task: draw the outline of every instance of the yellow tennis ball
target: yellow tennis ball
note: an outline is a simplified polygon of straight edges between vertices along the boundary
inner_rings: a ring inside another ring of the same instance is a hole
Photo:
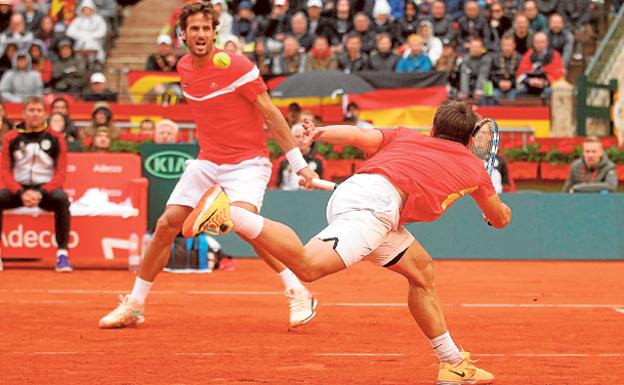
[[[227,53],[223,52],[217,52],[213,57],[213,63],[217,68],[224,69],[229,67],[231,63],[231,58]]]

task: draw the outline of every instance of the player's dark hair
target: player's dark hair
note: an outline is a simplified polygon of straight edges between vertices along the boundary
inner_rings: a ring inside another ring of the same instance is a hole
[[[187,21],[189,17],[196,14],[201,13],[206,17],[210,17],[212,24],[213,30],[215,30],[219,24],[219,18],[214,8],[212,3],[207,1],[201,1],[189,4],[183,5],[179,18],[179,26],[182,31],[186,31],[187,25]]]
[[[433,136],[435,137],[462,143],[464,146],[468,144],[474,131],[478,119],[476,114],[472,110],[471,106],[465,103],[456,101],[448,101],[436,110],[433,122]]]

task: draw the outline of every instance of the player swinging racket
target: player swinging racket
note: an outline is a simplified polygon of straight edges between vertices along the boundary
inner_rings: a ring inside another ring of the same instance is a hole
[[[448,331],[434,284],[432,258],[403,225],[410,222],[434,222],[460,197],[469,193],[480,207],[492,226],[503,229],[511,220],[511,210],[498,198],[482,160],[470,153],[477,119],[470,107],[463,103],[449,102],[439,108],[435,114],[431,136],[426,136],[405,128],[371,130],[348,126],[315,127],[310,121],[304,123],[308,137],[335,144],[352,144],[364,150],[368,157],[354,175],[337,187],[328,204],[327,215],[329,225],[304,246],[294,232],[286,226],[230,204],[226,195],[216,186],[206,193],[207,199],[188,218],[183,227],[194,233],[205,230],[200,224],[212,229],[234,230],[252,240],[288,266],[304,281],[314,281],[324,276],[344,269],[364,259],[404,275],[409,282],[408,304],[413,317],[429,340],[440,361],[437,384],[491,384],[495,376],[476,367],[467,352],[459,350]],[[201,214],[217,210],[217,215]]]
[[[255,213],[260,210],[265,190],[271,174],[271,166],[265,144],[264,123],[268,126],[296,172],[308,182],[319,176],[310,170],[295,143],[285,119],[269,98],[266,87],[256,66],[242,55],[224,56],[223,52],[213,61],[214,55],[222,51],[215,48],[214,41],[218,18],[211,4],[199,2],[185,5],[181,12],[179,23],[190,54],[183,57],[177,65],[181,78],[181,86],[196,121],[200,150],[198,159],[189,164],[168,200],[165,211],[158,221],[153,240],[149,245],[131,294],[121,298],[119,306],[99,321],[100,328],[123,327],[143,322],[143,309],[145,300],[154,280],[167,263],[172,243],[192,209],[199,204],[202,194],[213,185],[220,185],[228,194],[236,207]],[[257,253],[281,276],[290,307],[290,327],[297,327],[311,320],[315,313],[316,301],[291,271],[261,248],[252,243]]]

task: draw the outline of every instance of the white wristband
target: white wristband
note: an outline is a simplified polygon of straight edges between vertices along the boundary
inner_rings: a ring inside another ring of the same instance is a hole
[[[285,155],[288,161],[295,173],[297,173],[304,168],[309,167],[303,156],[299,148],[295,147],[286,153]]]

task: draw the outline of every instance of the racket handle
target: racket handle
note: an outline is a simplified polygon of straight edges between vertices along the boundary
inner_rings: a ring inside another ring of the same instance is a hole
[[[328,191],[333,191],[336,187],[336,183],[329,181],[321,179],[316,178],[312,180],[312,184],[315,188]]]
[[[488,226],[493,227],[492,223],[489,220],[485,215],[485,214],[482,213],[482,217],[484,221]]]

